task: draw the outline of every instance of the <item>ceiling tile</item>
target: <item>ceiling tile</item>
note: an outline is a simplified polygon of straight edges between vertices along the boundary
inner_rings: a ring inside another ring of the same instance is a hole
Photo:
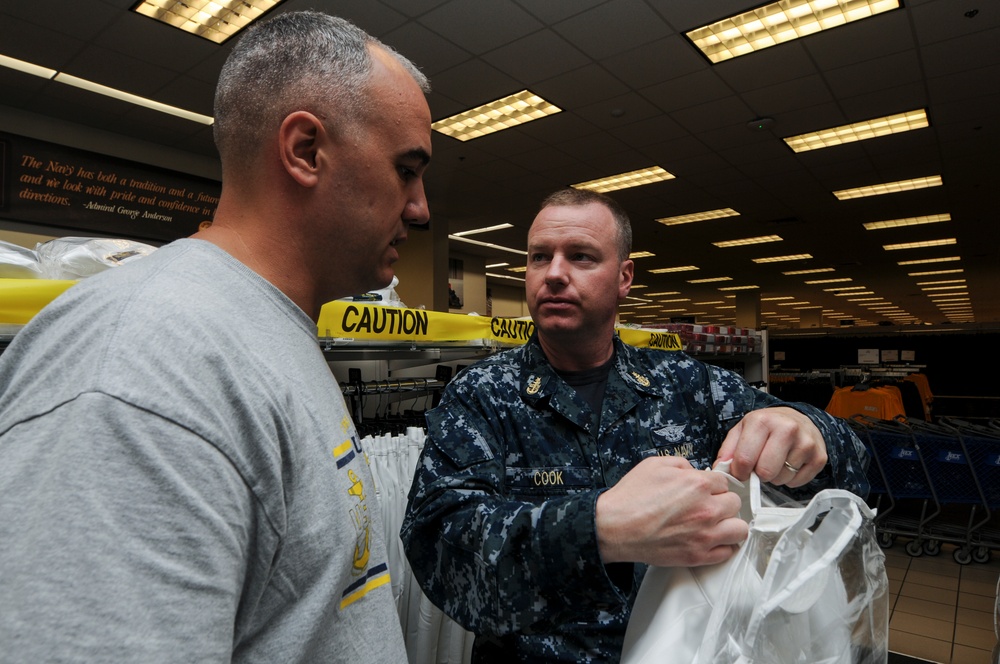
[[[598,60],[633,49],[635,46],[660,39],[671,32],[669,26],[641,0],[611,0],[606,3],[579,15],[556,24],[555,29],[584,53]]]
[[[588,58],[558,35],[547,29],[532,34],[483,55],[483,60],[506,72],[529,86],[539,81],[576,69],[589,63]]]
[[[541,23],[509,0],[496,0],[486,3],[475,0],[451,0],[451,1],[425,14],[418,19],[422,24],[441,35],[446,35],[459,46],[474,54],[482,54],[514,41],[543,27]]]
[[[707,70],[709,66],[706,60],[700,56],[689,42],[677,35],[645,44],[621,54],[603,60],[604,67],[622,81],[633,88],[645,88],[655,84],[698,71]]]
[[[431,80],[432,88],[434,84],[433,76],[439,72],[452,68],[468,60],[473,56],[453,43],[415,22],[410,22],[382,36],[382,41],[404,55],[420,53],[420,62],[414,62]]]
[[[473,59],[436,75],[432,84],[443,94],[447,93],[457,101],[471,108],[520,91],[519,82],[515,79],[479,59]]]

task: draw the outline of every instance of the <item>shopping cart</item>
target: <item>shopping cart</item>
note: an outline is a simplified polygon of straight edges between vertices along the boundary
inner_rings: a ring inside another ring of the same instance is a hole
[[[871,460],[867,473],[871,488],[871,499],[877,512],[875,522],[879,544],[884,548],[892,547],[898,535],[910,539],[905,549],[910,555],[917,556],[925,552],[934,556],[940,549],[940,543],[929,536],[929,525],[941,513],[941,505],[935,493],[925,461],[915,441],[912,428],[900,420],[882,420],[860,415],[848,420],[870,452]]]
[[[942,426],[952,431],[968,460],[981,502],[980,519],[974,523],[970,514],[969,535],[966,541],[954,554],[955,560],[963,565],[971,561],[986,563],[990,558],[990,550],[1000,548],[1000,531],[995,526],[993,517],[1000,506],[1000,429],[981,424],[975,424],[951,418],[942,418],[940,422]]]

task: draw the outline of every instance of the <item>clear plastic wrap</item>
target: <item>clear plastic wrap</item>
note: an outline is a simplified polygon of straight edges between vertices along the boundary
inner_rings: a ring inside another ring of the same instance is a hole
[[[36,251],[0,240],[0,278],[31,279],[42,278],[42,270]]]
[[[148,255],[155,251],[156,247],[131,240],[77,237],[64,237],[37,244],[36,250],[44,278],[74,280],[91,276],[105,270]]]

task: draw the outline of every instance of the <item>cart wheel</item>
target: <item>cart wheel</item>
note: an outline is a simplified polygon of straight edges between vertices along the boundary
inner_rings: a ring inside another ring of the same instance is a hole
[[[892,547],[894,543],[895,539],[891,533],[885,532],[878,532],[878,543],[881,548],[887,549]]]
[[[972,551],[972,558],[975,562],[980,564],[989,562],[991,557],[990,551],[987,547],[981,546]]]
[[[926,555],[931,556],[936,556],[940,553],[941,549],[940,541],[936,540],[928,540],[923,543],[923,551]]]
[[[905,548],[907,554],[913,557],[918,557],[922,555],[923,551],[923,546],[920,540],[913,540],[908,542]]]
[[[971,562],[972,558],[970,547],[964,546],[966,547],[957,548],[953,553],[953,557],[956,562],[961,565],[966,565]]]

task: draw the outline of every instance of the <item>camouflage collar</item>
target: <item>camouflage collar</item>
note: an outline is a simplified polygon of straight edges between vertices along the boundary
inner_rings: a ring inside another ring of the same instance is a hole
[[[530,402],[535,403],[546,397],[550,397],[562,383],[545,356],[538,341],[536,332],[527,342],[523,350],[523,370],[520,390],[522,397]],[[650,369],[639,350],[623,343],[616,335],[614,339],[616,361],[613,370],[617,372],[625,383],[638,393],[649,395],[654,395],[658,393],[652,386],[655,379],[651,376]]]

